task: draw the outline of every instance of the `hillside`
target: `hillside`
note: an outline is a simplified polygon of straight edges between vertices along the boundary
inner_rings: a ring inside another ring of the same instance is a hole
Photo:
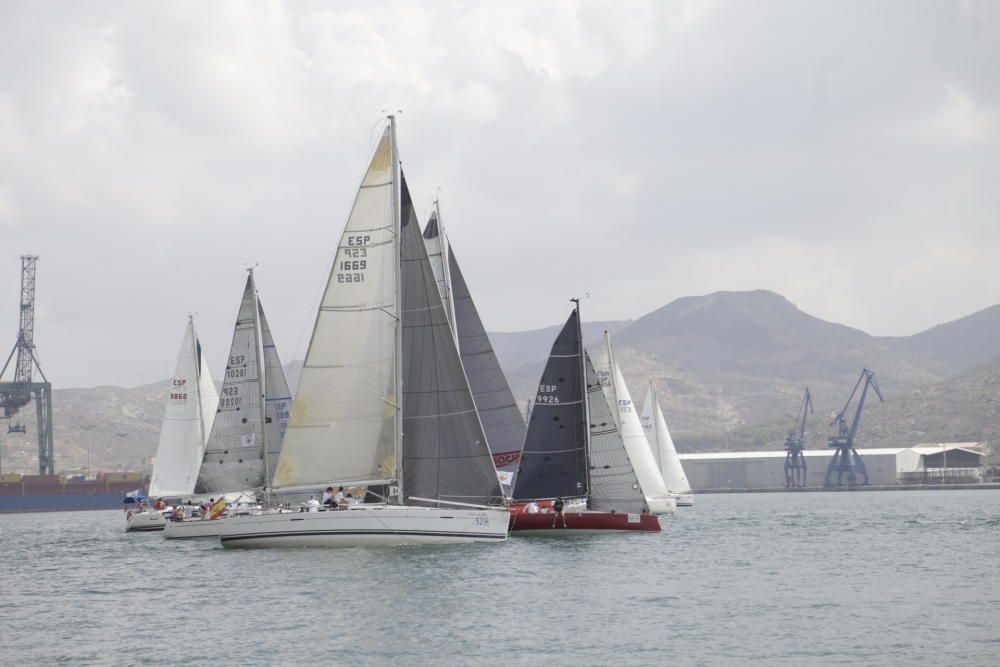
[[[863,420],[859,443],[871,446],[941,441],[1000,439],[1000,305],[908,337],[873,337],[863,331],[810,316],[780,295],[761,290],[749,292],[726,292],[678,299],[634,321],[584,323],[585,342],[593,350],[605,328],[612,333],[617,355],[636,402],[642,402],[648,383],[654,384],[680,450],[780,448],[806,385],[813,393],[816,412],[809,423],[810,447],[824,447],[830,416],[842,407],[862,367],[874,368],[887,402],[870,401]],[[155,450],[167,383],[131,388],[57,389],[54,393],[56,456],[59,469],[84,467],[89,450],[93,468],[144,467]],[[561,323],[543,329],[490,335],[516,395],[522,402],[532,397],[552,341]],[[30,472],[35,468],[34,415],[30,408],[17,418],[30,427],[27,435],[1,433],[3,469]],[[285,366],[290,386],[296,387],[301,361]]]

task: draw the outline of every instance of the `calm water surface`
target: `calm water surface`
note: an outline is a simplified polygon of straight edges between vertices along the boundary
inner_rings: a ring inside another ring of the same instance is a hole
[[[161,665],[297,664],[314,666],[344,664],[441,665],[483,664],[788,665],[828,664],[909,665],[1000,665],[1000,491],[699,495],[696,508],[681,508],[662,535],[615,535],[569,538],[513,538],[503,545],[327,550],[226,551],[211,541],[166,542],[160,534],[124,534],[120,511],[0,516],[0,664]]]

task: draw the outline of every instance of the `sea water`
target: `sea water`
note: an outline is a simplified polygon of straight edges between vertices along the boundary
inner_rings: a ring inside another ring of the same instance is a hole
[[[121,511],[0,515],[0,664],[143,665],[535,665],[797,665],[830,664],[897,665],[1000,665],[1000,491],[885,492],[700,495],[695,508],[680,508],[661,534],[623,534],[554,538],[511,537],[506,543],[435,547],[259,550],[222,550],[217,540],[165,541],[160,533],[125,534]]]

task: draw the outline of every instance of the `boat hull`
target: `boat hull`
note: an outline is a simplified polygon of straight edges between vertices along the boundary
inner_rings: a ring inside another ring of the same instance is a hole
[[[161,512],[154,510],[131,513],[126,513],[126,532],[144,532],[163,531],[167,521]]]
[[[675,499],[677,507],[692,507],[694,504],[694,494],[690,493],[685,494],[679,494],[675,495]]]
[[[512,535],[559,535],[592,534],[612,532],[662,532],[659,517],[651,514],[634,514],[586,511],[565,513],[565,524],[551,513],[522,513],[510,514],[510,530]]]
[[[211,538],[219,538],[222,532],[222,522],[226,519],[204,520],[195,519],[183,521],[168,521],[163,530],[165,539]]]
[[[229,518],[222,522],[221,543],[227,548],[338,547],[367,546],[392,546],[426,544],[451,544],[473,542],[501,542],[507,538],[508,511],[496,509],[447,509],[375,505],[354,507],[341,511],[298,512]]]

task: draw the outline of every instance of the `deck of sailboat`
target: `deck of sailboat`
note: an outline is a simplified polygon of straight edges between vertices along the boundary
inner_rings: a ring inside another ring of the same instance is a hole
[[[612,512],[586,511],[582,512],[566,512],[563,516],[565,520],[559,519],[552,513],[537,513],[533,514],[522,512],[511,514],[509,528],[512,534],[523,535],[571,535],[605,533],[611,531],[661,532],[660,520],[652,514],[636,514]]]

